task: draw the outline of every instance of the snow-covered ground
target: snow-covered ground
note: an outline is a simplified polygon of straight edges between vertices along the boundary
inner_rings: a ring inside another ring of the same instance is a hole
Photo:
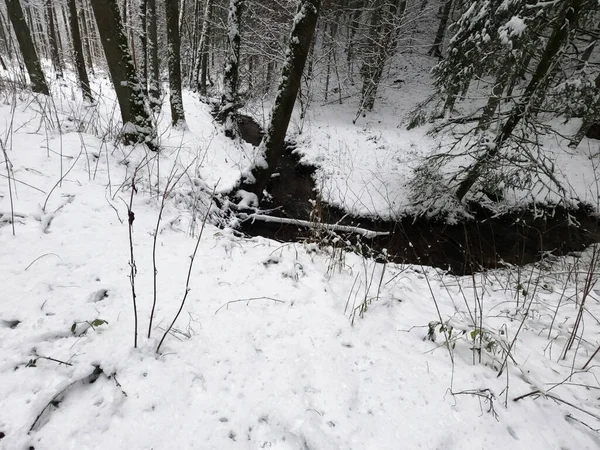
[[[254,148],[228,140],[210,117],[208,109],[189,94],[184,98],[189,131],[170,131],[167,118],[161,118],[161,159],[139,147],[115,147],[112,139],[93,136],[94,128],[106,129],[114,109],[107,84],[97,84],[104,94],[98,107],[84,107],[55,87],[55,109],[27,94],[1,105],[2,134],[11,166],[14,232],[11,225],[11,197],[4,169],[0,174],[0,448],[5,449],[290,449],[594,449],[600,447],[599,355],[581,370],[599,344],[599,293],[593,288],[586,300],[580,337],[564,360],[560,358],[581,303],[589,251],[580,258],[552,259],[536,266],[457,278],[433,268],[376,263],[353,253],[341,253],[309,243],[280,243],[261,238],[244,239],[231,229],[206,225],[192,269],[186,303],[173,330],[157,355],[157,345],[184,298],[190,261],[212,190],[229,190],[254,161]],[[341,156],[321,154],[322,173],[349,185],[343,203],[377,210],[385,202],[373,196],[382,184],[402,206],[403,186],[390,182],[405,179],[412,147],[435,145],[424,137],[395,128],[401,118],[361,119],[355,127],[347,124],[339,109],[329,115],[323,107],[306,127],[306,137]],[[131,176],[139,166],[133,202],[133,247],[137,272],[138,348],[133,348],[134,335],[127,206],[131,198]],[[153,245],[161,198],[169,176],[174,173],[179,181],[166,201],[156,241],[157,304],[151,338],[147,337],[153,294]],[[537,390],[545,394],[512,400]],[[343,172],[350,160],[355,170]],[[482,345],[481,362],[475,349]]]

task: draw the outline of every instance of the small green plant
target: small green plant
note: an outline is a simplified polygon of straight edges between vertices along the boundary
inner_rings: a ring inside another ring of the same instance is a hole
[[[442,323],[438,321],[431,321],[428,325],[428,330],[425,339],[436,342],[438,334],[445,333],[447,337],[448,344],[453,351],[460,340],[466,341],[469,345],[470,350],[477,354],[481,355],[483,349],[493,358],[502,347],[501,337],[490,331],[479,327],[468,327],[459,329],[449,324],[449,321]],[[501,336],[504,332],[500,331]]]
[[[82,330],[81,330],[80,334],[83,334],[90,327],[95,330],[96,328],[102,326],[100,325],[108,324],[108,321],[107,321],[103,319],[96,319],[92,321],[82,321],[78,322],[76,321],[72,324],[71,329],[72,334],[76,334],[79,325],[83,324],[87,324],[89,326]]]

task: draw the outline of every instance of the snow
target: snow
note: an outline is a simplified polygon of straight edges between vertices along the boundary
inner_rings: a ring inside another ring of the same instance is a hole
[[[248,209],[254,207],[258,207],[258,203],[259,203],[257,195],[253,193],[241,189],[236,192],[236,199],[239,199],[237,206],[242,209]]]
[[[6,218],[10,209],[7,179],[0,176],[0,274],[0,428],[2,449],[142,449],[201,448],[294,449],[488,449],[598,449],[598,435],[587,427],[598,428],[598,365],[580,370],[598,346],[598,306],[595,289],[587,299],[584,337],[564,360],[559,358],[582,300],[581,287],[592,250],[579,257],[551,258],[538,265],[457,278],[430,267],[387,264],[308,243],[282,243],[260,238],[246,238],[230,228],[206,225],[190,278],[190,290],[181,315],[157,356],[156,345],[184,299],[187,274],[200,223],[216,185],[217,195],[234,187],[259,156],[256,148],[227,138],[196,97],[184,91],[188,130],[171,130],[164,106],[159,122],[160,155],[135,147],[114,146],[112,136],[94,136],[93,131],[113,128],[114,97],[105,81],[93,83],[98,105],[82,107],[67,88],[52,86],[62,134],[48,121],[40,121],[43,106],[24,94],[14,105],[0,105],[2,121],[14,124],[2,134],[14,174],[15,236]],[[396,213],[406,207],[409,170],[440,143],[419,129],[409,132],[398,126],[403,112],[370,115],[352,126],[347,106],[315,108],[298,143],[307,160],[318,162],[320,191],[355,211]],[[132,174],[138,169],[132,211],[140,347],[134,349],[127,213]],[[146,337],[153,292],[152,246],[162,192],[172,174],[181,175],[164,208],[157,238],[157,306],[151,339]],[[478,363],[472,315],[475,305],[481,313],[487,349]],[[405,80],[414,102],[429,95],[417,78]],[[454,330],[451,361],[439,318]],[[515,341],[505,372],[498,378],[506,347]],[[512,401],[537,389],[561,400],[532,396]],[[389,86],[386,107],[396,103]],[[102,368],[95,382],[88,382],[96,367]],[[586,173],[572,183],[589,184]],[[427,340],[430,325],[437,340]],[[242,193],[242,201],[254,202]]]
[[[505,45],[511,44],[514,37],[520,37],[525,31],[527,27],[526,23],[521,17],[517,16],[513,16],[510,20],[499,29],[499,33],[500,41]]]

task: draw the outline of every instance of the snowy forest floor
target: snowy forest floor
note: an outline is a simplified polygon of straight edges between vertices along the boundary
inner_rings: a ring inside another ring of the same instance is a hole
[[[71,84],[54,87],[54,103],[22,93],[4,98],[0,110],[13,183],[0,175],[0,289],[0,449],[76,449],[264,448],[281,449],[592,449],[600,446],[600,392],[598,356],[582,370],[598,346],[600,328],[595,249],[561,259],[549,256],[530,266],[457,277],[429,267],[379,263],[356,254],[318,247],[314,242],[289,243],[239,236],[223,219],[206,225],[191,273],[189,294],[181,316],[157,356],[156,347],[184,297],[190,260],[212,192],[228,192],[258,156],[252,146],[227,139],[205,105],[188,93],[184,99],[189,130],[170,130],[166,115],[160,119],[162,153],[158,156],[138,147],[115,146],[112,131],[118,130],[113,95],[106,81],[94,84],[101,101],[93,108],[74,101]],[[353,212],[402,211],[408,162],[402,148],[432,151],[437,145],[420,130],[407,133],[398,128],[401,113],[372,115],[352,127],[349,108],[328,105],[314,110],[304,129],[302,148],[338,186],[327,190]],[[152,337],[146,338],[153,297],[153,246],[162,194],[172,173],[178,182],[168,196],[156,237],[157,301]],[[131,198],[140,346],[133,348],[134,336],[127,206]],[[580,310],[583,322],[570,351],[561,357]],[[376,199],[383,186],[394,191]],[[132,197],[131,180],[135,172],[137,189]]]

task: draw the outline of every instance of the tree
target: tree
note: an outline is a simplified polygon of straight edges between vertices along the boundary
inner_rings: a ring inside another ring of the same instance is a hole
[[[49,91],[31,35],[30,30],[25,19],[21,5],[19,0],[6,0],[7,11],[21,51],[26,68],[29,74],[33,91],[40,94],[49,95]]]
[[[147,0],[147,22],[148,44],[147,54],[148,62],[148,72],[147,77],[149,100],[151,107],[155,112],[159,112],[161,107],[161,98],[160,79],[158,53],[157,13],[156,6],[156,0]]]
[[[494,86],[497,93],[500,88],[504,89],[507,72],[513,70],[519,53],[523,53],[523,42],[529,40],[531,47],[537,42],[529,37],[531,28],[527,17],[522,17],[518,14],[523,12],[523,1],[519,0],[506,4],[501,0],[475,0],[451,28],[453,34],[451,38],[446,58],[439,62],[433,69],[434,83],[438,90],[445,98],[444,110],[448,116],[452,113],[456,99],[462,87],[474,77],[482,78],[491,74],[498,78]],[[493,102],[488,109],[492,115],[495,110]]]
[[[92,52],[92,45],[90,45],[91,35],[91,30],[88,30],[88,21],[86,12],[83,6],[83,1],[79,0],[79,4],[81,13],[80,21],[81,19],[81,31],[83,32],[82,39],[84,53],[87,58],[87,66],[89,69],[91,74],[94,75],[94,58]]]
[[[206,3],[203,15],[202,28],[200,39],[198,47],[199,54],[196,61],[195,76],[194,78],[197,88],[201,95],[206,95],[207,83],[208,61],[208,47],[210,32],[210,19],[212,8],[213,0],[206,0]]]
[[[140,31],[141,69],[143,84],[147,87],[148,69],[148,56],[147,33],[147,0],[140,0],[139,5]]]
[[[116,0],[90,0],[93,10],[112,81],[120,108],[123,124],[123,139],[127,144],[144,142],[153,150],[157,150],[154,143],[155,131],[145,104],[144,92],[138,78],[128,46],[121,19],[118,5]]]
[[[576,148],[585,136],[591,138],[600,139],[600,72],[593,81],[582,77],[567,81],[564,86],[564,91],[562,94],[569,97],[568,110],[562,113],[568,118],[577,116],[581,117],[582,123],[578,131],[571,139],[569,145],[572,148]]]
[[[370,26],[369,43],[367,53],[364,59],[361,71],[363,82],[361,105],[359,114],[364,110],[371,111],[373,108],[378,87],[382,77],[384,68],[396,45],[396,38],[398,26],[406,7],[406,1],[394,0],[376,0],[372,14]]]
[[[551,36],[548,40],[536,68],[528,85],[522,94],[519,101],[510,112],[500,131],[491,144],[485,147],[483,152],[471,167],[469,167],[463,180],[459,184],[456,194],[459,200],[463,199],[483,173],[490,160],[495,157],[512,135],[517,126],[530,112],[528,108],[532,102],[537,101],[543,93],[538,91],[539,87],[544,84],[545,79],[553,69],[556,63],[556,59],[567,42],[572,31],[576,27],[579,18],[585,7],[594,7],[595,0],[569,0],[564,3],[556,18]]]
[[[91,102],[93,101],[93,97],[91,91],[88,77],[85,65],[81,36],[79,26],[77,10],[76,4],[76,0],[67,0],[69,11],[69,23],[72,36],[73,48],[74,64],[77,72],[80,85],[84,98]]]
[[[63,73],[58,44],[58,34],[56,30],[54,17],[54,13],[52,4],[52,0],[45,0],[45,5],[46,15],[48,26],[48,37],[50,45],[50,50],[51,58],[57,78],[63,78]]]
[[[179,4],[178,0],[166,0],[166,7],[167,29],[169,75],[170,93],[171,118],[173,127],[180,128],[185,128],[185,117],[182,98],[181,63],[180,58],[179,12],[178,13]]]
[[[265,153],[266,163],[259,167],[256,179],[257,194],[261,195],[266,187],[269,179],[274,172],[279,162],[280,155],[283,150],[285,138],[300,85],[304,68],[316,26],[321,3],[321,0],[299,0],[298,7],[290,35],[285,60],[282,68],[280,82],[271,115],[271,121],[267,131],[260,145]]]
[[[3,13],[0,10],[0,39],[2,40],[4,49],[9,59],[13,59],[12,47],[11,43],[8,38],[9,31],[5,21]]]
[[[453,0],[446,0],[442,12],[442,16],[440,22],[433,45],[429,51],[428,54],[435,57],[442,58],[442,51],[443,43],[451,12],[452,8]]]
[[[224,75],[224,89],[221,97],[220,110],[218,115],[218,119],[225,122],[225,126],[227,134],[237,134],[234,130],[234,115],[237,108],[239,71],[240,49],[241,38],[240,34],[241,20],[241,16],[243,4],[243,0],[230,0],[228,18],[227,53]]]

